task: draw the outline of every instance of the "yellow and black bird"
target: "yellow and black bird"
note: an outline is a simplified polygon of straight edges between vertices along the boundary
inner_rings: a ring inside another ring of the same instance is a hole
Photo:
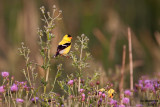
[[[107,92],[109,97],[112,98],[114,97],[115,91],[112,89],[111,89]]]
[[[71,47],[71,42],[72,36],[68,34],[66,34],[61,41],[62,42],[59,42],[57,49],[57,51],[55,55],[53,56],[55,57],[59,55],[64,55],[64,56],[70,51]]]
[[[107,92],[106,89],[102,88],[97,91],[102,92],[106,92],[106,94],[107,94],[109,98],[113,98],[115,93],[115,90],[113,89],[109,89]]]

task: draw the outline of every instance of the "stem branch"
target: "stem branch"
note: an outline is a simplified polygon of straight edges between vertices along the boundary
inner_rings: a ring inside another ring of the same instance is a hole
[[[128,37],[129,51],[129,55],[130,69],[130,90],[133,91],[133,66],[132,53],[132,49],[131,36],[131,31],[129,27],[128,30]]]

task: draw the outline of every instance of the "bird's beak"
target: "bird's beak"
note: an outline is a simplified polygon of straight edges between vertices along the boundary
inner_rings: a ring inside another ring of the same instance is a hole
[[[72,37],[68,37],[71,39],[72,39]]]

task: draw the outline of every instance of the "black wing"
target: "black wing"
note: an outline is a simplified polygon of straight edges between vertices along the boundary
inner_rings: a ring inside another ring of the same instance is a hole
[[[66,43],[62,45],[58,45],[56,55],[55,53],[54,57],[58,56],[60,51],[70,46],[72,44],[70,43]]]
[[[62,45],[58,45],[57,50],[57,52],[62,50],[70,46],[72,44],[70,43],[66,43]]]

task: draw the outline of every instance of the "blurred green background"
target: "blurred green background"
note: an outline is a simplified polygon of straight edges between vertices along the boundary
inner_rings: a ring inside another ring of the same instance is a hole
[[[73,37],[73,43],[77,35],[85,34],[90,38],[89,45],[89,50],[92,54],[93,58],[90,64],[92,68],[102,71],[102,75],[112,81],[119,81],[119,78],[114,80],[113,78],[118,71],[116,70],[121,67],[123,45],[127,45],[126,71],[127,69],[129,60],[128,55],[127,27],[130,27],[132,31],[133,62],[134,64],[134,81],[136,82],[141,75],[145,75],[147,74],[152,76],[160,70],[160,33],[159,35],[160,27],[160,0],[53,0],[2,0],[0,4],[0,71],[7,70],[19,80],[23,80],[24,77],[21,71],[25,64],[22,58],[18,54],[17,50],[20,46],[20,42],[25,42],[31,50],[31,59],[39,63],[42,63],[39,53],[38,46],[37,28],[44,26],[41,20],[40,20],[42,16],[39,9],[43,4],[47,10],[47,11],[51,11],[54,4],[56,5],[58,9],[62,10],[62,20],[56,23],[56,27],[53,32],[56,36],[53,41],[52,46],[52,52],[54,55],[58,43],[61,39],[64,34],[71,34]],[[70,65],[64,64],[65,69],[66,69],[65,73],[73,71]],[[126,72],[125,80],[129,80],[129,76],[129,72]],[[50,76],[52,78],[54,74],[54,69]],[[126,83],[126,87],[129,87],[129,81]],[[43,75],[43,72],[36,71],[41,75]],[[90,72],[94,71],[90,68]],[[63,59],[62,63],[65,63]],[[54,60],[52,64],[55,64]]]

